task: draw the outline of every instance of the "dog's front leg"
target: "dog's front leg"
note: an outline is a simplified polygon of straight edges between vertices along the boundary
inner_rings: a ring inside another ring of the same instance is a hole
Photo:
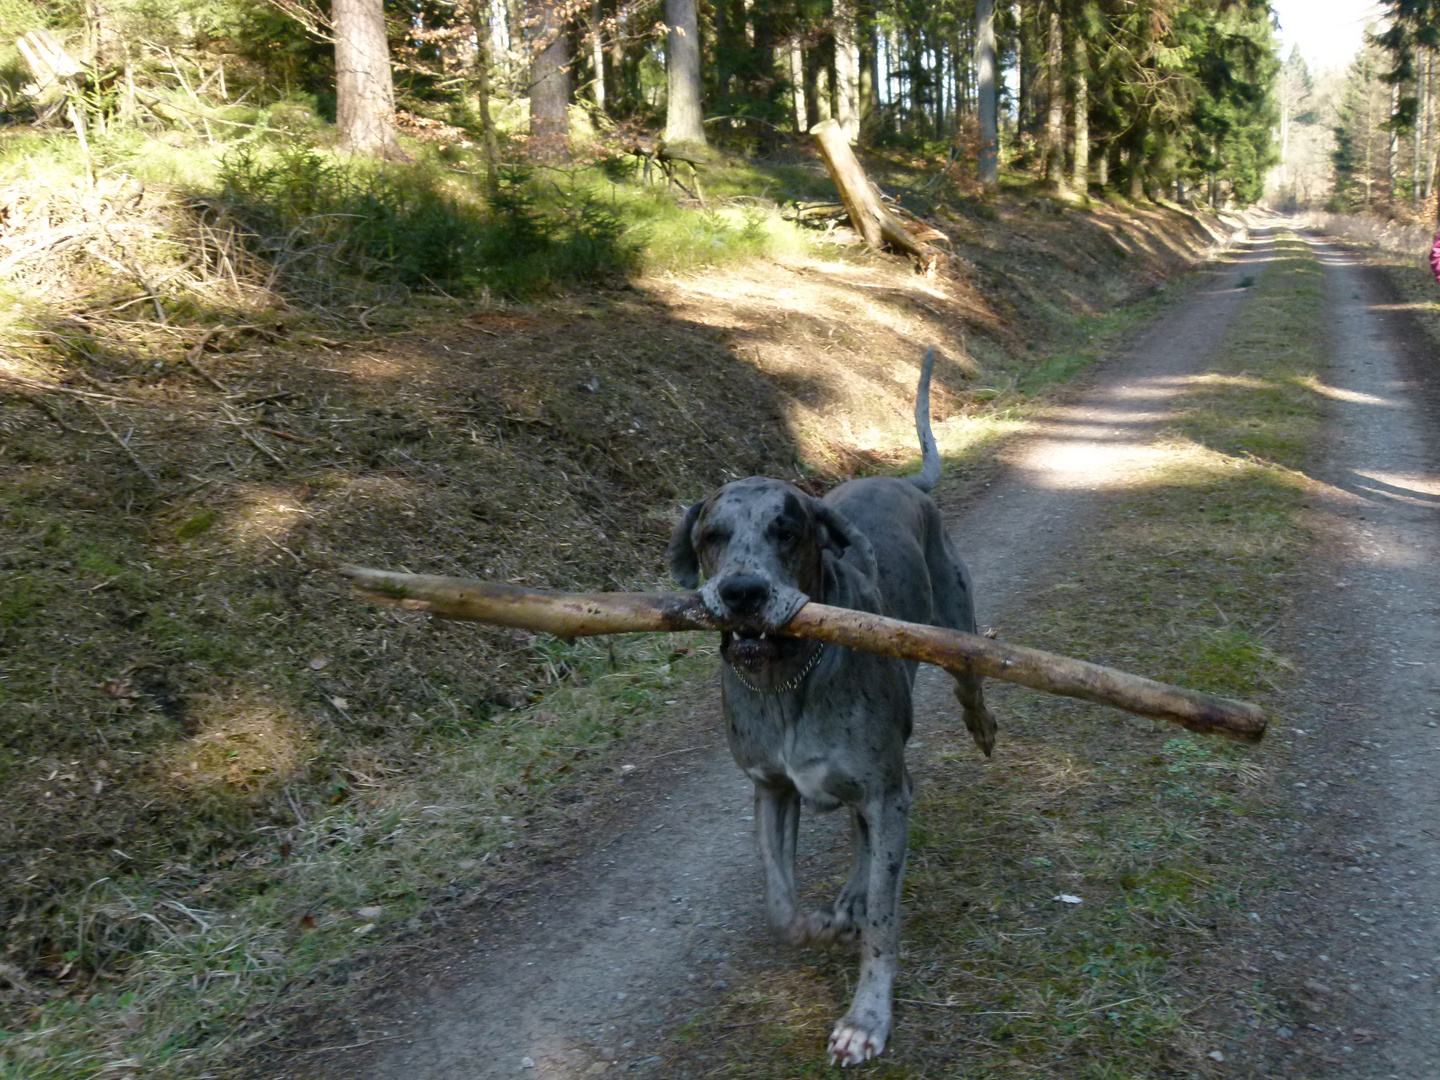
[[[828,1042],[831,1059],[843,1066],[861,1063],[883,1052],[891,1026],[891,996],[898,965],[900,934],[900,895],[908,835],[909,785],[865,804],[858,812],[869,826],[870,862],[865,916],[861,926],[861,967],[859,983],[849,1011],[837,1023]]]
[[[764,870],[767,915],[772,928],[789,944],[802,944],[808,938],[804,921],[800,918],[795,873],[795,858],[801,800],[797,790],[792,785],[773,785],[755,782],[755,816],[758,845]]]

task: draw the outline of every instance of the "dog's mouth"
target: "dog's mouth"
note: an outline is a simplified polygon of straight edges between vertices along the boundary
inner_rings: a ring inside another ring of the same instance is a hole
[[[722,643],[722,651],[729,662],[735,667],[753,672],[757,671],[781,658],[788,642],[767,631],[742,629],[724,635],[725,639]]]

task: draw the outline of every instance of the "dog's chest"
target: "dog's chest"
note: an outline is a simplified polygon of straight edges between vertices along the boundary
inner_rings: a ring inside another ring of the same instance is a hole
[[[755,781],[775,785],[782,776],[790,781],[806,804],[820,810],[835,809],[845,801],[835,790],[856,786],[851,779],[838,776],[828,761],[793,762],[783,761],[751,766],[745,770]]]
[[[856,741],[850,724],[838,723],[833,715],[825,723],[804,715],[785,717],[780,702],[771,700],[765,708],[730,715],[729,733],[732,752],[739,766],[757,783],[777,786],[792,785],[808,805],[824,810],[861,801],[869,785],[865,782],[875,763],[868,754],[855,754]],[[868,759],[872,763],[869,769],[859,764]]]

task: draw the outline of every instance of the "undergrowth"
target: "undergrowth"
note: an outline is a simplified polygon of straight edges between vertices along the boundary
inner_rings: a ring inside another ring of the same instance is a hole
[[[509,169],[493,200],[444,181],[435,168],[341,160],[314,147],[298,146],[268,155],[242,144],[220,160],[216,178],[221,196],[247,224],[257,253],[277,268],[293,291],[328,300],[336,290],[353,294],[362,282],[470,296],[485,293],[518,300],[570,285],[617,283],[639,268],[642,246],[626,236],[624,225],[615,210],[578,191],[561,198],[543,198],[540,184],[522,168]]]
[[[1029,1077],[1039,1074],[1105,1080],[1207,1075],[1242,1029],[1275,1022],[1277,1003],[1243,971],[1243,955],[1267,874],[1260,852],[1288,835],[1289,824],[1277,809],[1264,747],[1249,749],[995,682],[990,684],[1002,731],[995,764],[981,764],[963,731],[935,738],[920,782],[912,828],[905,898],[906,923],[893,1048],[868,1068],[877,1078]],[[1060,580],[1028,603],[1005,634],[1028,643],[1279,707],[1290,667],[1277,633],[1308,537],[1300,514],[1310,483],[1299,470],[1316,453],[1325,400],[1312,387],[1322,356],[1323,296],[1320,265],[1301,243],[1289,239],[1254,288],[1210,372],[1194,379],[1175,403],[1173,427],[1155,449],[1155,464],[1110,498]],[[830,1025],[848,998],[853,959],[809,956],[791,964],[755,964],[753,983],[678,1032],[665,1068],[672,1075],[737,1078],[839,1075],[819,1065]],[[840,883],[839,877],[815,884],[813,900],[822,903]]]

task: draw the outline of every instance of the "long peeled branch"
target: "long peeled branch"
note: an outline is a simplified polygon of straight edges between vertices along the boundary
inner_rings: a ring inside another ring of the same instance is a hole
[[[1142,716],[1174,722],[1194,731],[1220,735],[1239,742],[1256,743],[1263,737],[1267,722],[1259,706],[1173,686],[1084,661],[951,630],[812,602],[805,605],[779,632],[786,636],[822,641],[891,657],[928,663],[957,672],[971,672],[1113,707]],[[706,609],[697,594],[558,593],[468,579],[396,573],[349,566],[342,571],[368,599],[448,618],[470,620],[551,633],[565,638],[648,631],[718,630],[728,628]]]

